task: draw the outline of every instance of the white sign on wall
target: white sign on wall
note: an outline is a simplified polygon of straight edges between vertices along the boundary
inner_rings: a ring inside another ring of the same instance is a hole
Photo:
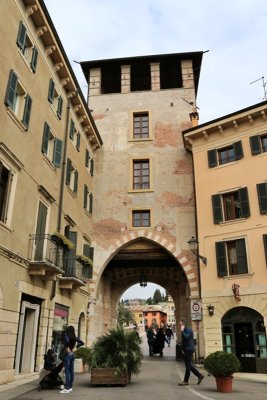
[[[203,320],[202,319],[202,302],[198,300],[191,300],[191,319],[195,321]]]

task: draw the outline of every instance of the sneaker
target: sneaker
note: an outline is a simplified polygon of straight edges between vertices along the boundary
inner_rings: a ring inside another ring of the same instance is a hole
[[[179,383],[179,386],[185,386],[189,385],[188,382],[182,381],[184,382]]]
[[[199,385],[202,381],[204,379],[204,375],[200,375],[202,376],[199,376],[197,384]]]
[[[65,388],[65,389],[62,390],[58,393],[65,394],[70,393],[70,390],[69,390]]]
[[[69,392],[72,392],[74,390],[71,388],[70,387]]]

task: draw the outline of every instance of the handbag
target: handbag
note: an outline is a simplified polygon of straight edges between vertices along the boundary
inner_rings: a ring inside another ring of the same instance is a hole
[[[62,361],[64,361],[67,354],[67,350],[65,346],[63,347],[62,348],[59,353],[59,359]]]

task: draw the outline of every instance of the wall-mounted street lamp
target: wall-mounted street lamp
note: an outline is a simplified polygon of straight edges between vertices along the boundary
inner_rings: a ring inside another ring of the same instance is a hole
[[[214,306],[210,304],[208,305],[207,306],[208,312],[210,316],[213,316],[214,314]]]
[[[187,243],[189,244],[190,249],[192,253],[202,261],[204,265],[207,265],[207,258],[203,256],[198,254],[198,247],[199,243],[196,238],[192,237]]]

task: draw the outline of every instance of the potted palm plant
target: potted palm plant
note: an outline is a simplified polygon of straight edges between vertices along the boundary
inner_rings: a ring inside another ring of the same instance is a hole
[[[227,353],[223,351],[217,351],[210,354],[204,361],[204,367],[209,373],[215,377],[218,392],[222,392],[227,393],[232,391],[232,384],[233,374],[239,371],[240,367],[240,362],[236,355],[232,353]]]
[[[110,330],[108,334],[99,337],[93,345],[89,357],[89,363],[91,370],[91,384],[96,385],[125,385],[130,382],[131,374],[139,374],[142,357],[142,352],[139,339],[134,331],[125,331],[122,327],[118,327],[115,329]]]

